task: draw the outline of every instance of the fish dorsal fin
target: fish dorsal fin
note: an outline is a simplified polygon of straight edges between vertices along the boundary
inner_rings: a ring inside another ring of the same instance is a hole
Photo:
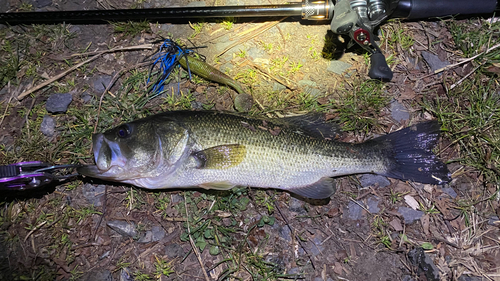
[[[205,183],[198,185],[200,187],[206,189],[226,190],[228,190],[234,187],[235,185],[227,181],[219,181],[217,182],[211,182]]]
[[[324,177],[318,181],[310,185],[305,186],[286,189],[288,191],[306,198],[317,199],[323,199],[328,198],[336,192],[336,184],[333,178]]]
[[[244,145],[236,144],[231,144],[225,145],[216,146],[200,151],[193,153],[193,156],[197,159],[199,164],[198,168],[203,169],[225,169],[230,168],[236,166],[242,162],[246,155],[246,148]]]
[[[327,122],[323,114],[315,113],[308,113],[308,114],[286,117],[277,119],[277,123],[281,123],[290,127],[296,130],[301,133],[317,138],[321,139],[325,138],[334,139],[340,135],[341,131],[340,127],[337,123],[331,122]],[[275,121],[273,118],[272,120],[274,123]]]

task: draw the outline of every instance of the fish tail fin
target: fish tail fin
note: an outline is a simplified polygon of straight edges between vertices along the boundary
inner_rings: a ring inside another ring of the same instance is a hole
[[[433,184],[441,184],[449,182],[451,179],[450,173],[446,165],[438,159],[438,158],[431,150],[436,146],[440,133],[440,124],[436,121],[431,121],[420,123],[376,139],[374,141],[381,141],[388,144],[389,151],[387,151],[389,157],[390,163],[389,167],[383,175],[394,178],[404,180],[409,180],[422,183]]]

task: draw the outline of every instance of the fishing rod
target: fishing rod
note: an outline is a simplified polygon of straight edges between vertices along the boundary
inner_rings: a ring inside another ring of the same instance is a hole
[[[371,54],[370,78],[385,81],[390,81],[394,75],[387,64],[385,58],[376,42],[377,38],[373,32],[383,21],[389,18],[401,18],[412,20],[455,15],[467,15],[490,14],[499,9],[500,2],[496,0],[479,0],[475,1],[467,0],[338,0],[334,2],[330,0],[304,0],[300,2],[293,2],[289,4],[271,5],[192,7],[183,7],[139,9],[95,10],[1,13],[0,14],[0,23],[5,23],[10,25],[21,24],[51,24],[55,23],[90,24],[106,23],[116,21],[131,21],[144,20],[166,22],[183,19],[238,17],[252,17],[256,18],[280,16],[299,17],[304,20],[331,20],[331,29],[334,33],[349,35],[352,40]]]

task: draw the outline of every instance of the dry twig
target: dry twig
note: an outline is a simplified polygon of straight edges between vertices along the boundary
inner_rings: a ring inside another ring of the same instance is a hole
[[[217,57],[221,56],[229,50],[238,45],[243,43],[244,42],[249,40],[270,29],[276,25],[280,22],[287,18],[288,17],[284,17],[276,21],[264,23],[264,24],[260,26],[254,31],[251,28],[252,32],[250,34],[245,36],[241,38],[236,42],[232,44],[226,48],[220,53],[215,57]],[[248,29],[247,31],[244,32],[248,32]]]
[[[28,95],[54,82],[60,79],[65,76],[69,73],[92,61],[96,59],[100,56],[106,53],[121,51],[127,51],[143,49],[152,49],[153,45],[151,44],[145,44],[141,45],[128,47],[120,47],[102,51],[88,59],[80,63],[57,75],[38,85],[20,94],[16,99],[21,100]]]
[[[188,211],[186,199],[184,193],[184,202],[186,214],[186,218],[188,234],[191,246],[196,255],[199,262],[204,275],[206,281],[210,281],[202,261],[201,256],[192,238],[190,230],[189,216]]]

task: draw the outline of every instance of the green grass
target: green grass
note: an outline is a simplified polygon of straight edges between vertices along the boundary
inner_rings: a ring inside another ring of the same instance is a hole
[[[399,45],[402,50],[408,50],[415,42],[413,34],[410,30],[404,28],[401,23],[399,19],[391,20],[391,24],[387,25],[387,32],[381,29],[383,41],[387,42],[387,45],[394,50]]]
[[[134,37],[142,33],[150,33],[151,29],[148,20],[143,20],[145,21],[140,21],[118,22],[110,22],[110,23],[113,27],[115,33],[117,33],[122,34],[128,37]]]
[[[2,40],[2,44],[0,48],[0,63],[2,66],[0,69],[0,89],[4,86],[10,81],[15,82],[12,84],[17,85],[17,73],[19,70],[21,65],[21,61],[19,51],[15,49],[14,43],[10,40]]]
[[[463,52],[464,57],[471,57],[484,51],[488,48],[498,43],[498,39],[500,38],[500,22],[491,23],[486,20],[482,20],[480,25],[478,23],[478,19],[462,21],[448,21],[448,27],[453,37],[456,47]],[[496,61],[500,61],[500,50],[497,50],[485,55],[487,60]]]
[[[390,99],[388,95],[385,91],[385,84],[372,80],[368,80],[366,81],[355,81],[351,84],[344,87],[340,94],[339,98],[331,101],[331,106],[334,113],[338,114],[338,117],[343,126],[341,127],[345,131],[363,131],[367,133],[376,126],[378,125],[378,120],[382,115],[381,110],[388,105]]]
[[[442,128],[445,133],[446,137],[452,141],[451,147],[461,152],[460,156],[450,161],[476,169],[484,176],[486,183],[499,187],[500,175],[498,168],[500,164],[500,99],[497,86],[494,80],[483,80],[481,73],[473,75],[471,80],[464,81],[459,89],[448,92],[445,96],[434,97],[435,99],[426,99],[423,105],[425,110],[434,114],[442,124]]]

